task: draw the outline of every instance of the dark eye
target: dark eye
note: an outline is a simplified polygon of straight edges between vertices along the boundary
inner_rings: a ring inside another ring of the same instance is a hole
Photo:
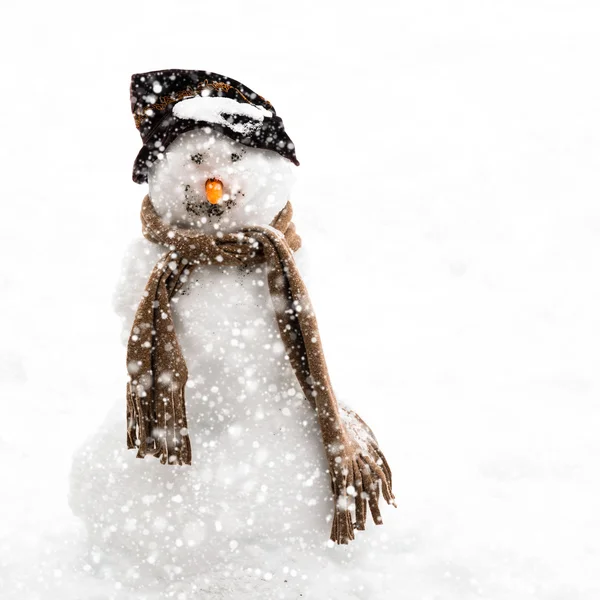
[[[191,156],[191,160],[195,163],[198,164],[202,164],[203,162],[203,155],[199,153],[196,154]]]
[[[241,155],[236,153],[232,153],[231,156],[231,160],[232,162],[236,162],[240,160],[241,159]]]

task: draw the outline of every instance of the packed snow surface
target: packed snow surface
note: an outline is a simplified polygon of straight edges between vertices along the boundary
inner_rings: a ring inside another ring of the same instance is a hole
[[[237,133],[247,134],[259,127],[265,117],[271,117],[272,113],[263,107],[243,102],[239,102],[234,99],[199,95],[179,102],[173,107],[173,114],[177,117],[183,119],[189,119],[222,125],[231,129]],[[253,121],[242,123],[236,123],[226,119],[228,115],[238,115],[250,117]]]

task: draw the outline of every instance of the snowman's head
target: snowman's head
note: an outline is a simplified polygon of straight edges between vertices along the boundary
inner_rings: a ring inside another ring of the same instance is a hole
[[[158,214],[170,223],[186,227],[193,227],[210,233],[219,230],[224,232],[233,231],[246,225],[267,225],[289,200],[294,177],[292,163],[275,152],[246,146],[209,127],[200,127],[182,133],[165,150],[162,157],[153,164],[148,172],[149,194]]]

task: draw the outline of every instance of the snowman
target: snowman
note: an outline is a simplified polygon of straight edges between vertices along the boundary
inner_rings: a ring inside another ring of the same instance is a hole
[[[128,339],[127,439],[123,425],[123,401],[116,405],[99,432],[86,442],[73,463],[70,504],[87,528],[93,561],[132,582],[151,577],[176,579],[203,572],[208,580],[229,579],[257,565],[263,581],[270,579],[264,565],[278,557],[323,556],[355,538],[355,529],[364,529],[369,511],[375,524],[381,523],[378,501],[381,494],[392,505],[391,472],[371,430],[350,408],[338,404],[329,382],[314,313],[294,259],[301,242],[293,226],[290,194],[297,162],[294,147],[271,103],[238,82],[212,72],[165,70],[132,76],[132,111],[144,144],[134,165],[133,180],[150,186],[142,207],[142,234],[129,246],[115,303]]]

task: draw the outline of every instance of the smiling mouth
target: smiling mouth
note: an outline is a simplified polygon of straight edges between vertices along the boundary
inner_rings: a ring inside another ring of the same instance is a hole
[[[197,202],[186,201],[186,210],[187,212],[196,216],[219,217],[232,208],[235,204],[235,200],[228,200],[219,204],[210,204],[206,202],[195,203]]]
[[[188,213],[200,217],[204,216],[210,218],[220,217],[227,211],[233,208],[236,204],[235,199],[231,198],[227,200],[219,202],[218,204],[212,204],[205,199],[199,197],[192,191],[191,186],[187,185],[185,187],[185,208]]]

